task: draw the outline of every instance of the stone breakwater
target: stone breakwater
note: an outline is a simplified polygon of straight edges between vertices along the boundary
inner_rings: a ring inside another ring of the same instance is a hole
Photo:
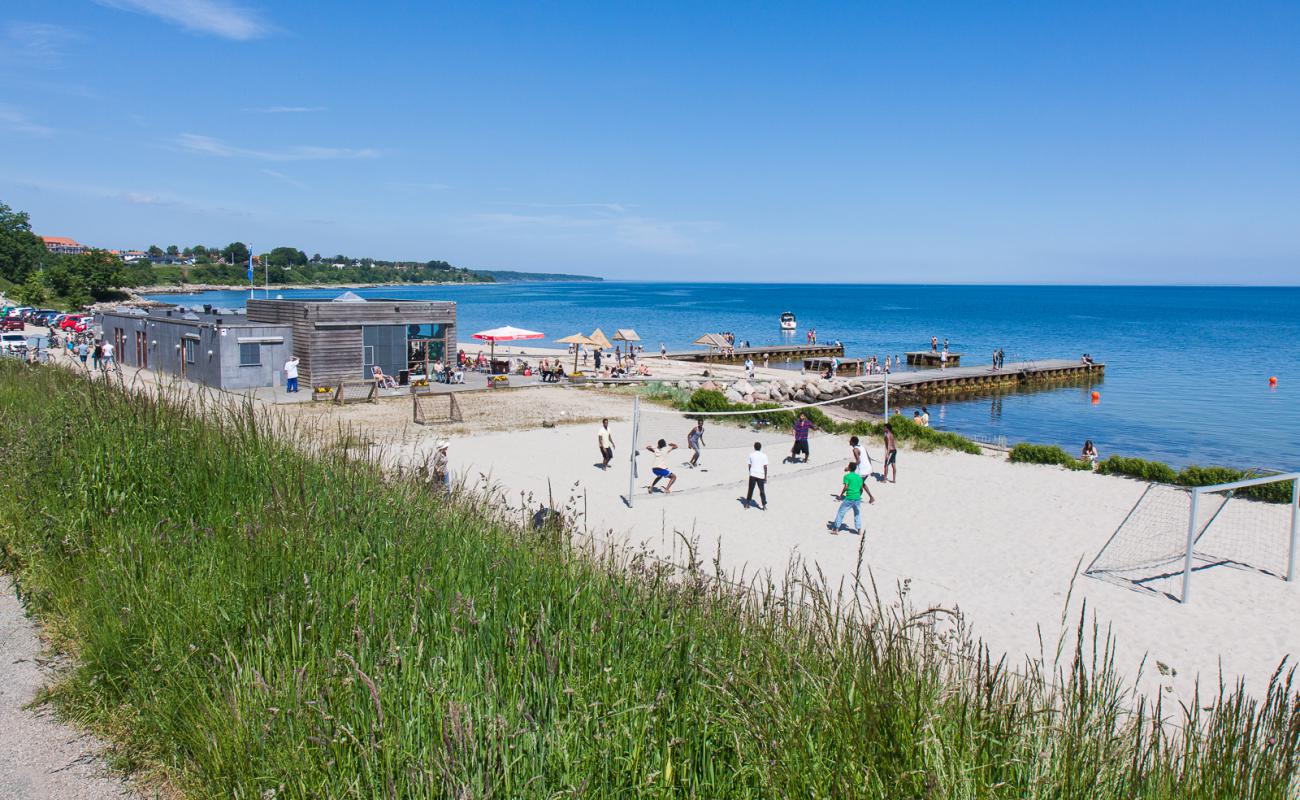
[[[750,404],[769,403],[808,403],[832,400],[863,392],[873,387],[879,387],[878,383],[861,380],[845,379],[830,380],[813,376],[795,376],[774,380],[759,380],[751,381],[743,379],[732,382],[713,380],[680,380],[670,384],[681,390],[694,391],[699,389],[718,391],[730,402]]]

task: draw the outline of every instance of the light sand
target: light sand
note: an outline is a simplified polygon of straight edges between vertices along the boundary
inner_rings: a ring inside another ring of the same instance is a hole
[[[978,637],[1015,660],[1044,651],[1051,659],[1059,636],[1074,630],[1085,601],[1089,619],[1114,632],[1118,667],[1135,679],[1145,659],[1140,688],[1188,698],[1199,675],[1203,692],[1217,684],[1220,664],[1229,683],[1242,676],[1259,692],[1283,656],[1300,652],[1300,584],[1224,567],[1197,571],[1188,605],[1080,575],[1144,493],[1145,483],[1044,466],[1010,464],[1004,455],[902,451],[899,484],[869,483],[878,502],[864,507],[866,565],[886,596],[906,581],[912,603],[960,609]],[[672,495],[646,494],[652,457],[641,454],[633,508],[627,508],[630,402],[593,393],[591,398],[608,411],[617,446],[615,470],[598,470],[595,424],[452,437],[452,470],[472,479],[485,473],[512,490],[546,498],[549,489],[560,504],[572,494],[588,512],[587,527],[679,560],[684,557],[678,531],[698,541],[697,552],[707,564],[720,549],[724,569],[734,575],[784,574],[790,559],[801,559],[813,571],[820,569],[833,586],[852,578],[860,539],[851,533],[831,534],[825,527],[839,505],[834,498],[849,451],[846,437],[814,435],[810,465],[781,464],[790,447],[790,436],[710,424],[700,471],[679,468],[689,457],[684,440],[691,423],[677,415],[643,414],[640,446],[662,437],[683,446],[669,461],[680,476]],[[762,442],[772,461],[768,511],[743,510],[747,457],[755,439]],[[402,460],[421,458],[439,432],[419,430],[395,446]],[[566,394],[534,389],[528,406],[543,409]],[[870,443],[878,468],[884,447]],[[1286,528],[1280,523],[1272,534],[1285,540]]]
[[[1044,651],[1051,658],[1059,636],[1074,629],[1085,602],[1089,619],[1115,635],[1117,665],[1132,678],[1141,677],[1140,688],[1187,700],[1199,675],[1202,691],[1214,689],[1221,665],[1227,683],[1242,677],[1258,693],[1284,655],[1300,653],[1300,584],[1220,566],[1197,571],[1189,605],[1078,574],[1104,546],[1146,489],[1143,483],[1044,466],[1010,464],[1002,454],[975,455],[902,451],[899,484],[869,484],[878,502],[864,506],[866,566],[886,596],[905,582],[912,604],[957,608],[995,653],[1008,653],[1013,662]],[[539,387],[509,391],[458,395],[465,421],[424,427],[410,423],[410,400],[386,400],[376,404],[276,406],[277,411],[315,424],[352,426],[398,461],[414,464],[428,455],[437,437],[450,437],[452,470],[472,482],[485,475],[508,489],[507,496],[553,497],[586,509],[586,528],[680,561],[684,558],[680,533],[697,542],[697,554],[708,564],[719,550],[723,569],[730,575],[784,574],[792,558],[823,574],[832,586],[853,577],[860,540],[855,534],[827,532],[848,447],[844,437],[813,435],[811,465],[782,465],[790,436],[711,423],[700,471],[683,469],[671,495],[647,495],[651,457],[642,454],[633,508],[627,507],[631,397],[591,389]],[[769,511],[744,510],[745,461],[755,439],[763,442],[772,462]],[[684,446],[669,463],[680,466],[690,455],[684,448],[691,421],[646,407],[638,447],[662,437]],[[597,467],[596,419],[610,416],[617,446],[615,468],[605,473]],[[1265,532],[1285,544],[1286,526],[1281,522]],[[882,444],[871,442],[878,468]]]

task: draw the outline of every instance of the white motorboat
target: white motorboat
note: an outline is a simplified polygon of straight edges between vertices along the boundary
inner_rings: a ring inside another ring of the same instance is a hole
[[[780,328],[784,331],[793,331],[797,329],[797,321],[795,315],[788,311],[781,314],[780,319]]]

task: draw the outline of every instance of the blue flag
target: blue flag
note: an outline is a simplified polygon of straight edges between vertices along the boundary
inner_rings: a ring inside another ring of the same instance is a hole
[[[250,247],[249,254],[249,258],[247,272],[247,277],[250,284],[254,281],[253,262],[253,256]]]

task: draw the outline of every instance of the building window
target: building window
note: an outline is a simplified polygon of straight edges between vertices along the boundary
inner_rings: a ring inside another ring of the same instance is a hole
[[[190,339],[183,339],[182,343],[183,357],[186,364],[194,364],[196,361],[197,341]]]
[[[260,366],[260,343],[241,343],[239,346],[240,366]]]

